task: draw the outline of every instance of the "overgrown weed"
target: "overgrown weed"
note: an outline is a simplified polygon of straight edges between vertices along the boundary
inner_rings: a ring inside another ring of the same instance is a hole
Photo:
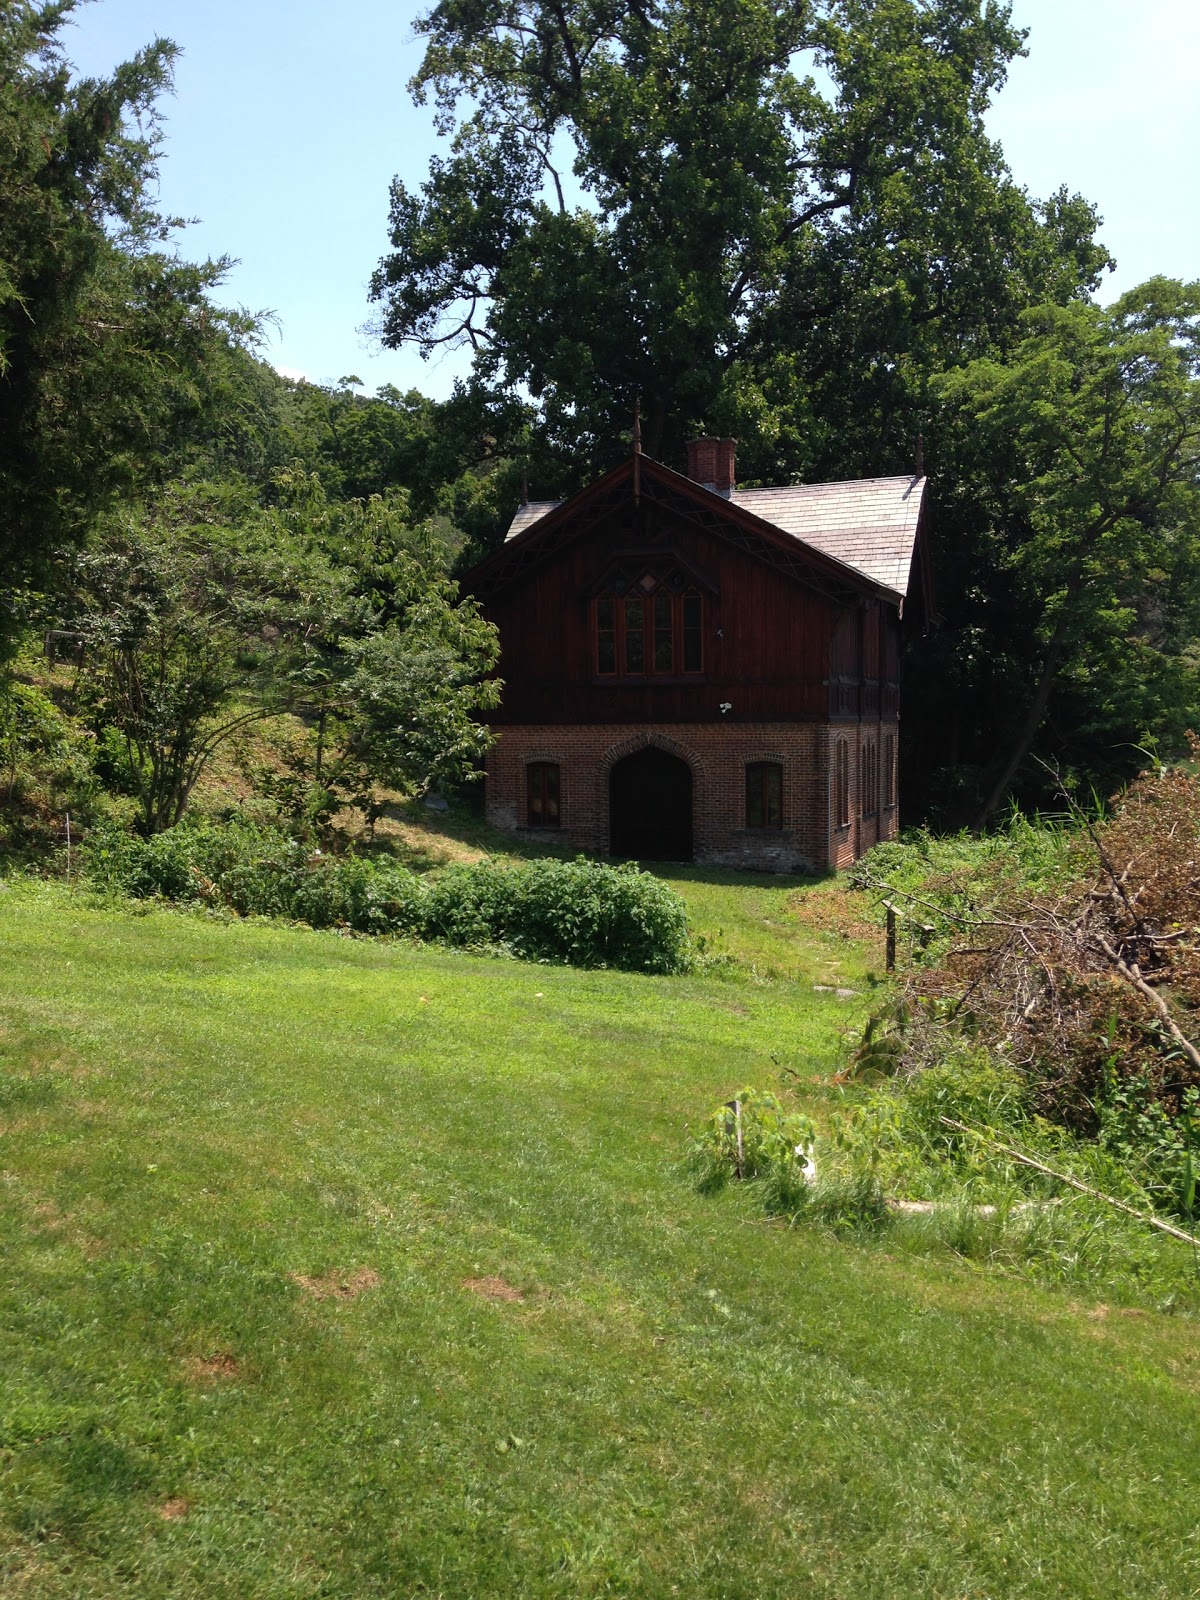
[[[914,1076],[871,1085],[845,1083],[823,1126],[802,1145],[790,1141],[794,1114],[780,1097],[746,1089],[712,1116],[692,1156],[701,1191],[712,1194],[742,1178],[763,1215],[918,1254],[939,1253],[1121,1301],[1200,1310],[1200,1274],[1193,1250],[1106,1203],[1105,1194],[1151,1216],[1156,1198],[1121,1154],[1055,1125],[1030,1110],[1028,1090],[1020,1075],[978,1050],[964,1051]],[[737,1103],[747,1130],[764,1120],[789,1135],[753,1139],[754,1158],[738,1169],[731,1107]],[[1100,1192],[1085,1195],[1015,1159],[1015,1149]]]

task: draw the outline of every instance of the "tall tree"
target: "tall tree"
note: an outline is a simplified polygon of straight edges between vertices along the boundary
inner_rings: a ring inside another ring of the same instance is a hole
[[[967,704],[979,666],[1002,673],[1005,697],[984,719],[992,748],[978,820],[986,822],[1003,803],[1048,722],[1055,752],[1103,774],[1137,765],[1133,744],[1150,737],[1178,741],[1200,705],[1200,677],[1188,655],[1200,630],[1200,285],[1157,278],[1127,294],[1106,310],[1091,304],[1037,307],[1022,317],[1022,336],[1006,361],[984,358],[946,375],[935,385],[947,415],[942,444],[956,461],[959,496],[974,500],[977,538],[969,554],[985,578],[992,615],[984,627],[1004,650],[1001,662],[972,663],[968,652],[955,665]],[[1094,748],[1124,743],[1126,758]],[[961,625],[955,635],[961,646],[969,634]]]
[[[387,343],[470,343],[483,378],[526,386],[542,406],[548,439],[573,454],[580,476],[610,463],[637,391],[642,393],[648,449],[668,458],[699,423],[739,433],[750,475],[876,470],[911,460],[914,420],[930,371],[986,351],[1026,304],[1075,296],[1103,267],[1090,207],[1064,194],[1039,207],[1012,183],[982,115],[1022,42],[1003,3],[979,0],[443,0],[417,25],[429,43],[413,87],[419,99],[432,94],[451,147],[416,193],[397,180],[392,187],[391,251],[372,284]]]
[[[316,476],[290,470],[277,476],[275,505],[263,510],[246,484],[175,486],[145,507],[114,518],[74,565],[73,624],[84,643],[79,695],[91,727],[118,767],[120,781],[139,801],[140,825],[147,834],[172,826],[184,815],[195,785],[218,750],[241,728],[282,710],[293,710],[316,725],[316,758],[310,786],[327,792],[328,804],[350,800],[372,814],[380,788],[418,792],[431,784],[473,776],[491,737],[477,714],[497,704],[500,686],[487,676],[499,656],[495,632],[447,574],[449,553],[429,524],[410,520],[405,494],[331,503]]]
[[[97,512],[120,491],[165,465],[184,422],[202,407],[208,365],[249,329],[246,320],[217,312],[207,297],[225,264],[188,265],[168,247],[173,222],[157,214],[149,200],[160,143],[155,106],[170,83],[175,46],[160,38],[105,79],[73,78],[61,37],[77,0],[14,0],[0,8],[0,648],[4,644],[6,618],[22,582],[35,581],[53,553],[79,538]]]

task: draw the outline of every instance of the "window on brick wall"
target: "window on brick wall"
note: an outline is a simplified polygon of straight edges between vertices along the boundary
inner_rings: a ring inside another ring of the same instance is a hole
[[[862,816],[875,816],[879,808],[879,768],[878,745],[876,739],[867,739],[864,744],[862,758]]]
[[[561,820],[560,807],[561,787],[560,768],[557,763],[538,762],[527,764],[527,822],[530,827],[552,828],[560,826]]]
[[[647,571],[619,594],[597,598],[594,603],[595,668],[598,675],[619,677],[686,676],[703,672],[703,596],[687,586],[684,575],[675,569],[661,577]]]
[[[849,766],[849,748],[847,739],[839,739],[835,746],[834,777],[834,804],[835,828],[849,827],[850,819]]]
[[[746,765],[746,825],[750,828],[782,828],[782,766],[775,762],[757,762]]]
[[[884,805],[887,810],[895,806],[896,800],[896,773],[895,769],[896,751],[896,742],[894,734],[886,734],[884,741],[883,773]]]

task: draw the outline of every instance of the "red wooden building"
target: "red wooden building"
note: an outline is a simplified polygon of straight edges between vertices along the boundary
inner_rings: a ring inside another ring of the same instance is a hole
[[[743,490],[734,483],[734,440],[694,440],[685,477],[639,453],[567,501],[522,505],[501,548],[474,569],[467,583],[500,631],[503,705],[491,720],[498,739],[486,762],[488,820],[510,831],[553,831],[582,851],[652,860],[689,860],[772,871],[847,865],[878,840],[896,836],[900,626],[906,604],[928,610],[928,572],[921,532],[923,476]]]

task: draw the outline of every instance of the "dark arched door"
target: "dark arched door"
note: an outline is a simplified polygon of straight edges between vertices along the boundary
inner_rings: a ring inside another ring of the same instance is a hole
[[[650,861],[691,861],[693,854],[692,829],[692,773],[687,763],[652,745],[614,764],[610,776],[610,847],[612,855]]]

